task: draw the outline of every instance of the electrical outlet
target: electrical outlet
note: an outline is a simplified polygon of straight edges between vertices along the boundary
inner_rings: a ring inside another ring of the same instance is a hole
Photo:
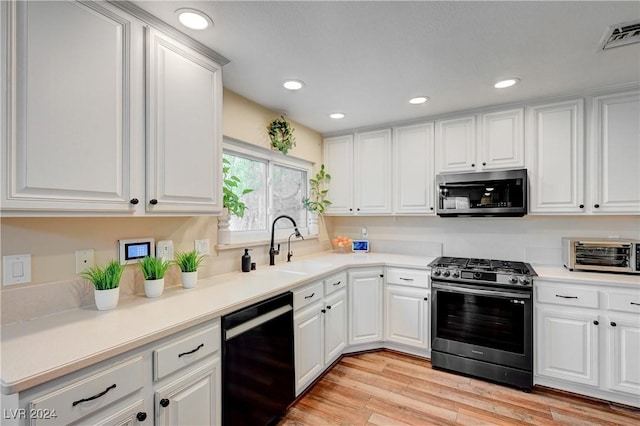
[[[81,249],[75,251],[76,259],[76,265],[75,270],[77,275],[81,273],[89,268],[93,267],[95,263],[94,258],[94,249]]]
[[[156,257],[164,260],[169,261],[174,259],[174,248],[172,240],[163,240],[156,243]]]
[[[361,235],[363,239],[366,239],[368,236],[368,232],[367,227],[364,227],[364,225],[361,229]]]
[[[203,255],[208,255],[209,253],[209,240],[207,239],[202,239],[200,240],[195,240],[195,249],[198,254]]]

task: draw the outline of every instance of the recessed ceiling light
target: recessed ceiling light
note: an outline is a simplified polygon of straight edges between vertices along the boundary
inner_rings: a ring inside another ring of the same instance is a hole
[[[424,103],[428,101],[429,99],[429,97],[423,96],[418,96],[420,97],[415,97],[409,100],[409,104],[410,103],[415,105]]]
[[[287,90],[295,91],[301,89],[304,85],[303,81],[297,80],[288,80],[283,83],[284,88],[289,89]]]
[[[345,117],[345,114],[341,113],[331,113],[329,116],[330,118],[335,119],[341,119]]]
[[[499,89],[511,87],[518,83],[520,79],[516,78],[510,78],[497,82],[494,86],[494,87]]]
[[[200,11],[194,9],[182,8],[175,11],[178,16],[178,19],[181,24],[190,29],[197,30],[202,30],[207,28],[213,25],[213,21],[207,15]]]

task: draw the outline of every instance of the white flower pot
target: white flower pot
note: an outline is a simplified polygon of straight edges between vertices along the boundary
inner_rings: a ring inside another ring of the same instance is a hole
[[[308,229],[309,235],[316,235],[319,233],[318,218],[318,214],[315,212],[308,212]]]
[[[227,208],[224,208],[221,215],[218,217],[218,221],[217,240],[219,245],[225,245],[230,244],[231,237],[230,224],[230,216]]]
[[[198,272],[196,271],[192,271],[194,272],[182,272],[181,274],[182,280],[182,284],[183,288],[193,288],[195,287],[197,282]]]
[[[147,298],[153,298],[161,296],[163,292],[164,288],[164,278],[156,280],[144,280],[144,284],[145,294]]]
[[[117,306],[119,298],[119,287],[111,289],[101,290],[94,289],[95,302],[97,309],[102,311],[107,310],[113,309]]]

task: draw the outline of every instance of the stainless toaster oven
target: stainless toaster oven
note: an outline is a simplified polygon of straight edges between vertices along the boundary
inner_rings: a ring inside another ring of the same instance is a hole
[[[562,238],[562,254],[564,266],[570,270],[574,270],[595,271],[640,274],[640,241],[629,239],[606,239],[584,238]]]

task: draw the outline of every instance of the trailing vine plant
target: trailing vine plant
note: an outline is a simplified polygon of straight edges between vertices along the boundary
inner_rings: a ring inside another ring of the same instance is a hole
[[[282,115],[281,117],[273,120],[271,122],[267,128],[272,148],[281,152],[286,155],[291,148],[296,145],[295,138],[293,134],[295,129],[291,127],[291,124]]]
[[[324,164],[322,164],[319,171],[314,178],[309,179],[310,188],[309,186],[310,197],[303,199],[303,204],[310,212],[314,212],[320,215],[324,213],[326,209],[332,203],[328,200],[324,198],[328,195],[328,190],[324,186],[329,182],[331,178],[330,174],[326,172]]]

